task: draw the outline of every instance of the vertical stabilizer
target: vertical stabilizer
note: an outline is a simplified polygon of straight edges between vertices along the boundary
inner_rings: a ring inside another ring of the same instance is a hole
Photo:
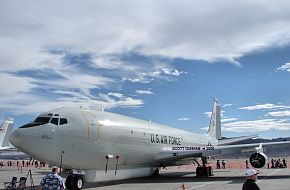
[[[0,128],[0,148],[7,147],[11,147],[9,140],[9,137],[13,129],[14,119],[12,118],[5,118],[5,119]]]
[[[221,121],[220,106],[217,99],[215,97],[214,100],[212,112],[210,122],[209,128],[207,134],[210,136],[215,138],[216,139],[221,139]]]

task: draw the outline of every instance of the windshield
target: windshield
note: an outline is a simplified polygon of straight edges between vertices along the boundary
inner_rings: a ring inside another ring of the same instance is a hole
[[[24,125],[19,128],[27,128],[41,125],[49,123],[50,118],[51,120],[51,115],[50,117],[38,117],[32,122]]]
[[[51,117],[38,117],[33,121],[36,123],[48,123]]]

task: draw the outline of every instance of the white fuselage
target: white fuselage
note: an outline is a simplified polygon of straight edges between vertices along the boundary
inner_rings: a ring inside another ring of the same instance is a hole
[[[50,117],[48,123],[34,126],[20,127],[12,134],[10,139],[13,145],[34,158],[40,160],[47,162],[52,165],[59,166],[62,162],[62,167],[68,169],[73,169],[74,172],[85,172],[86,181],[103,181],[108,180],[121,179],[151,175],[157,166],[176,165],[176,162],[159,163],[157,159],[163,149],[167,147],[191,146],[194,147],[206,146],[208,144],[217,145],[217,140],[206,135],[201,135],[141,120],[107,112],[77,109],[60,108],[40,115]],[[65,118],[67,123],[60,125],[60,118]],[[58,123],[51,123],[52,118],[58,118]]]

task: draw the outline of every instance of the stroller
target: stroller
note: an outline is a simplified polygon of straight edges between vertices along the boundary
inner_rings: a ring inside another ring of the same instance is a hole
[[[11,182],[4,182],[4,186],[6,190],[15,190],[17,186],[17,177],[12,177],[12,178]]]
[[[25,177],[20,177],[20,178],[19,182],[17,182],[17,178],[18,177],[12,177],[12,178],[11,182],[4,182],[4,184],[5,190],[22,190],[26,188],[26,182],[27,178]],[[17,183],[18,183],[18,187],[17,184]]]

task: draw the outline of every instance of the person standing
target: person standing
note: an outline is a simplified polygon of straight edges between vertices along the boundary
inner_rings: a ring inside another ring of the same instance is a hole
[[[286,160],[287,159],[283,158],[282,163],[283,163],[283,167],[286,168],[287,168],[287,165]]]
[[[222,169],[225,169],[226,167],[226,165],[225,160],[222,160]]]
[[[216,165],[216,169],[220,169],[220,160],[217,160]]]
[[[65,185],[61,177],[58,175],[60,171],[60,169],[56,167],[53,167],[52,170],[52,172],[44,177],[41,182],[40,185],[40,190],[63,190],[65,189]]]
[[[246,172],[246,181],[243,185],[242,190],[260,190],[259,186],[256,184],[257,178],[257,171],[254,169],[248,169]]]

